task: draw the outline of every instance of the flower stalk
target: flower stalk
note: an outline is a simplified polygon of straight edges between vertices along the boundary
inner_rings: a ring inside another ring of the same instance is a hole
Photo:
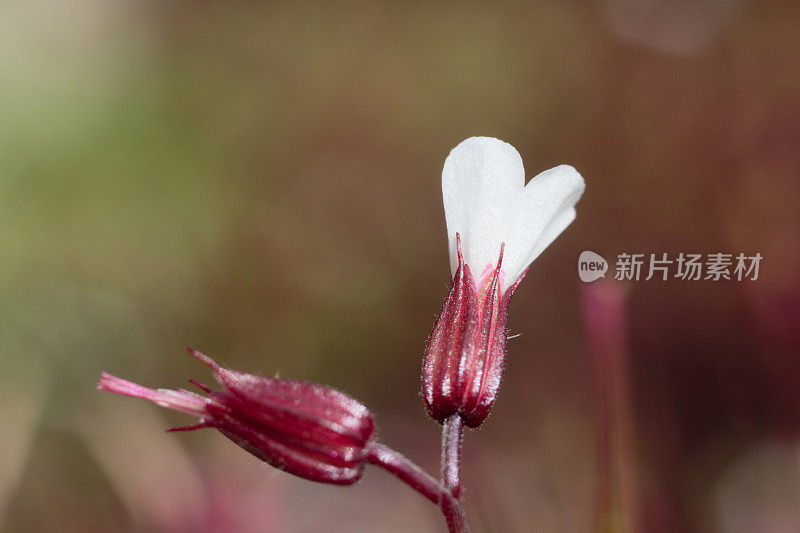
[[[459,415],[453,414],[445,420],[442,430],[442,480],[449,497],[444,499],[440,505],[451,533],[460,533],[469,531],[467,524],[461,496],[462,489],[461,480],[461,452],[464,421]]]
[[[367,449],[367,462],[380,467],[392,474],[438,506],[443,499],[445,490],[441,483],[400,453],[379,442],[371,442]]]

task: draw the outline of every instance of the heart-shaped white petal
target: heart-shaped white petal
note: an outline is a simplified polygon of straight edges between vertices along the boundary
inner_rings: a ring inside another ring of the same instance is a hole
[[[521,157],[513,146],[497,139],[485,137],[472,137],[462,142],[451,151],[444,164],[442,175],[442,190],[450,249],[451,270],[454,275],[457,266],[456,233],[461,235],[464,258],[475,276],[479,276],[488,265],[495,265],[499,255],[501,243],[505,243],[503,266],[504,275],[503,290],[513,284],[530,264],[577,216],[574,207],[584,190],[584,180],[572,166],[564,165],[542,172],[525,185],[525,174]]]

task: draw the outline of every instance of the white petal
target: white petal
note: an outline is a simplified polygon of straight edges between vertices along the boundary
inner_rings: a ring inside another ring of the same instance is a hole
[[[524,169],[521,158],[512,146],[500,140],[486,137],[474,137],[464,141],[451,151],[445,162],[442,175],[442,186],[445,212],[450,249],[451,269],[454,274],[457,264],[455,245],[455,234],[460,232],[465,260],[475,276],[480,275],[487,265],[496,265],[501,243],[506,242],[503,266],[505,273],[504,288],[510,286],[528,266],[575,218],[574,206],[584,190],[583,180],[574,168],[563,165],[541,173],[525,186]]]
[[[575,205],[582,195],[585,186],[582,177],[572,166],[561,165],[536,175],[525,187],[519,207],[521,217],[516,223],[512,223],[511,231],[507,234],[508,243],[505,249],[513,248],[519,255],[515,255],[505,269],[511,284],[563,231],[576,217]]]
[[[442,188],[446,221],[450,246],[451,268],[454,274],[457,263],[455,248],[455,232],[461,233],[465,260],[477,277],[488,263],[494,264],[498,257],[502,238],[497,229],[505,227],[508,206],[521,191],[524,185],[524,169],[520,155],[512,146],[497,139],[482,137],[473,137],[462,142],[451,151],[444,164],[442,175]]]

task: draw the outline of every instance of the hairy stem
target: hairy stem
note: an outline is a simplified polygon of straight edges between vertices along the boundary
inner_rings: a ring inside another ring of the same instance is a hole
[[[447,492],[445,488],[434,478],[424,471],[418,466],[400,453],[383,444],[376,442],[370,442],[367,448],[367,461],[384,469],[391,473],[407,484],[413,489],[427,498],[435,504],[440,505]]]
[[[380,467],[394,475],[413,489],[428,499],[440,508],[445,518],[450,533],[464,533],[468,531],[460,498],[456,494],[460,495],[459,463],[462,423],[460,418],[446,421],[443,436],[442,474],[444,483],[438,481],[402,454],[379,442],[371,442],[366,446],[367,462]]]
[[[461,448],[463,429],[463,422],[459,415],[455,414],[447,418],[444,422],[442,432],[442,480],[446,493],[440,502],[440,506],[447,522],[450,533],[463,533],[468,531],[461,496],[460,463]]]

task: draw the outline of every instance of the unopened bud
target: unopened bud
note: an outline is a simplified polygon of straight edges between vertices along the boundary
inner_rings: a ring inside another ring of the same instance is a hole
[[[215,428],[244,449],[273,466],[309,480],[342,485],[352,484],[361,477],[366,458],[365,447],[374,435],[374,423],[367,408],[351,397],[330,387],[319,384],[253,375],[222,368],[210,358],[192,349],[191,354],[212,368],[217,380],[226,390],[214,391],[196,382],[191,381],[205,392],[206,396],[183,390],[153,390],[103,373],[97,389],[150,400],[165,407],[197,416],[201,421],[196,425],[171,429],[171,431],[193,430],[208,427]]]

